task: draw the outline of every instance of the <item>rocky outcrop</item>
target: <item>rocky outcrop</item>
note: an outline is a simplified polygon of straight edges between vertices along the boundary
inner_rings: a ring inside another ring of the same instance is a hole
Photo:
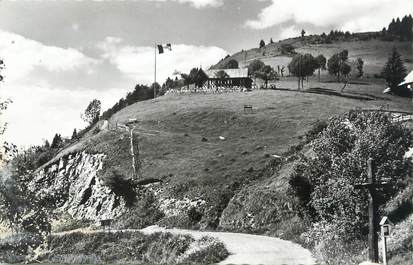
[[[125,201],[120,197],[115,195],[103,182],[98,175],[98,171],[102,169],[105,156],[104,154],[91,154],[84,152],[77,152],[63,157],[37,172],[29,188],[37,192],[41,197],[53,202],[58,211],[63,211],[78,219],[100,220],[105,219],[112,219],[121,215],[125,209]]]

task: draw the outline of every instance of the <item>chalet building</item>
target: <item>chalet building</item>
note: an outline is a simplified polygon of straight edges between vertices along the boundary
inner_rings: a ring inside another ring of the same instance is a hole
[[[403,82],[399,84],[399,86],[403,86],[406,85],[411,91],[413,88],[413,71],[411,71],[405,78]]]
[[[198,80],[201,80],[199,84],[195,85],[208,88],[219,87],[242,87],[250,89],[252,85],[252,79],[248,75],[248,68],[243,68],[241,69],[222,69],[200,70],[198,74],[201,75]]]
[[[398,86],[399,87],[401,87],[406,86],[409,90],[413,92],[413,71],[411,71]],[[382,92],[386,94],[388,93],[391,93],[391,88],[388,87]]]

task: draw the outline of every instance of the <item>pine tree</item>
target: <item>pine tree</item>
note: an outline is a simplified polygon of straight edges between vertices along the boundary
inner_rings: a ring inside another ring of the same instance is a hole
[[[412,41],[413,39],[413,18],[410,14],[409,16],[406,16],[405,25],[405,39],[408,41]]]
[[[264,40],[261,40],[259,46],[260,48],[264,48],[265,46],[266,45]]]
[[[395,35],[395,25],[396,23],[394,17],[388,27],[388,32],[393,35],[394,33]]]
[[[400,18],[397,18],[395,25],[395,35],[400,36],[402,32],[401,23]]]
[[[394,47],[392,54],[391,54],[382,71],[382,75],[385,79],[388,85],[394,93],[399,94],[402,92],[398,86],[403,80],[407,73],[407,71],[404,65],[400,55]]]
[[[78,138],[77,131],[75,128],[74,131],[73,131],[71,139],[74,140],[76,140]]]
[[[62,140],[61,135],[56,133],[52,141],[51,148],[58,148],[62,145],[63,141]]]

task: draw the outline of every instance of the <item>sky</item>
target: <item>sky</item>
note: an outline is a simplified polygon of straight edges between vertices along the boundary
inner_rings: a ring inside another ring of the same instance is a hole
[[[302,28],[309,34],[319,34],[333,29],[348,30],[353,32],[380,30],[390,22],[393,17],[403,16],[413,9],[413,1],[409,0],[300,0],[156,0],[114,1],[0,1],[0,58],[4,60],[6,67],[2,72],[4,79],[0,84],[0,100],[9,99],[13,101],[6,112],[1,115],[0,120],[9,123],[3,140],[23,146],[40,144],[46,139],[50,141],[56,132],[69,137],[74,128],[83,128],[85,124],[80,116],[90,101],[96,98],[102,101],[102,110],[110,107],[138,84],[151,84],[154,80],[154,43],[172,43],[172,49],[157,57],[158,82],[161,83],[176,71],[187,72],[193,67],[207,68],[227,55],[245,49],[256,47],[261,39],[268,42],[271,37],[275,40],[298,36]]]

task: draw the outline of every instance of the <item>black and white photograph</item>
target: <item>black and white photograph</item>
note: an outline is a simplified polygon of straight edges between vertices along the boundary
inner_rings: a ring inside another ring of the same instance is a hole
[[[0,0],[0,265],[208,265],[413,265],[413,0],[31,0]]]

